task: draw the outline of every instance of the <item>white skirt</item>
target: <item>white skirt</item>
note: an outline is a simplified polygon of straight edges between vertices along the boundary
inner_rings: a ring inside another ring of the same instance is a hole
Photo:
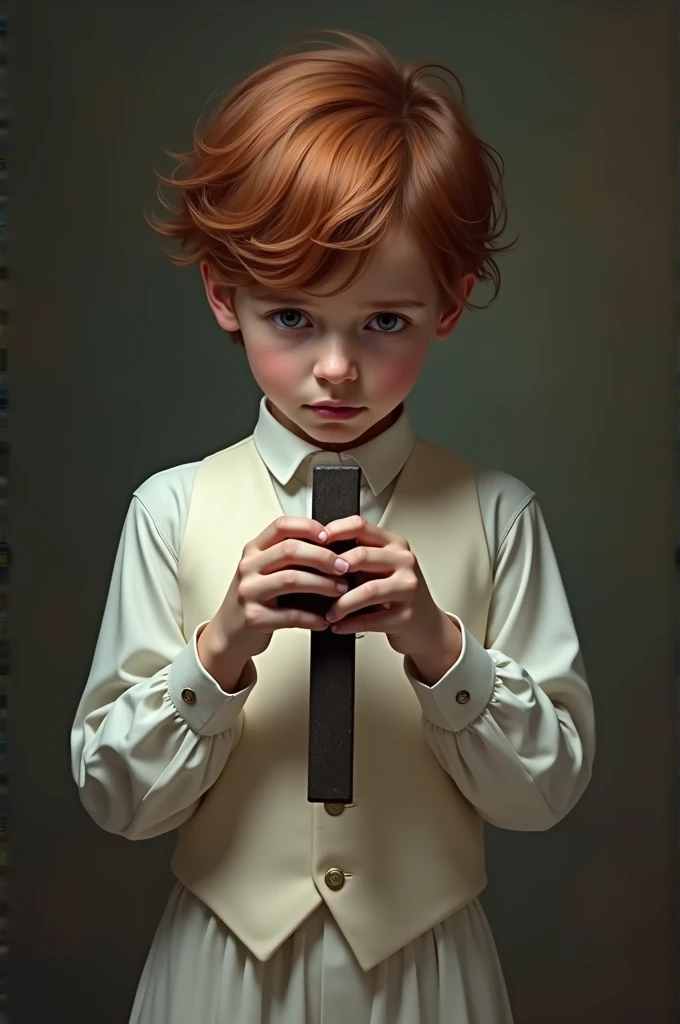
[[[316,911],[267,962],[261,962],[191,893],[178,883],[171,895],[158,928],[136,994],[130,1024],[358,1024],[512,1024],[512,1016],[496,950],[485,915],[476,900],[369,971],[363,972],[326,906]]]

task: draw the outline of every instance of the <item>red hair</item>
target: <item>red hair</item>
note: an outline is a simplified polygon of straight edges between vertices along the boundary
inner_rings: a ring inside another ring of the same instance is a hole
[[[417,241],[433,272],[443,299],[455,299],[460,278],[469,272],[494,286],[493,301],[501,284],[495,255],[512,247],[498,244],[508,218],[502,186],[503,162],[497,153],[476,135],[465,112],[462,86],[454,73],[441,64],[399,64],[380,43],[354,33],[330,31],[347,44],[280,56],[251,74],[227,94],[202,130],[196,127],[191,152],[166,154],[179,161],[170,179],[156,172],[159,181],[177,192],[178,206],[168,204],[159,185],[158,196],[172,218],[164,221],[153,215],[148,220],[161,235],[179,241],[181,250],[170,257],[176,265],[189,265],[206,259],[220,281],[230,289],[256,283],[272,288],[314,290],[352,256],[353,270],[333,296],[357,280],[373,248],[396,222],[404,226]],[[460,99],[423,80],[429,67],[451,73],[460,91]]]

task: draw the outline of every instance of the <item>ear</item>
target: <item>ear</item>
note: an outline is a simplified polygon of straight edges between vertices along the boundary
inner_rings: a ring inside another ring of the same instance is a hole
[[[458,298],[444,311],[435,331],[435,339],[442,340],[448,337],[454,330],[463,312],[465,307],[464,303],[469,297],[476,282],[476,276],[471,273],[464,276],[459,283],[458,294]]]
[[[232,333],[241,330],[236,314],[233,299],[230,295],[228,287],[218,280],[209,262],[205,259],[200,262],[201,274],[209,304],[220,327],[224,330]]]

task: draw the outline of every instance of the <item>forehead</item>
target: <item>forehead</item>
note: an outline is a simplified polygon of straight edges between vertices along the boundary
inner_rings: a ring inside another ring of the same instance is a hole
[[[376,300],[391,299],[395,302],[399,299],[409,299],[426,305],[433,301],[436,294],[436,283],[427,262],[413,237],[400,226],[390,230],[374,249],[362,271],[360,277],[336,296],[328,297],[327,293],[343,285],[352,269],[351,258],[313,293],[302,289],[285,288],[286,299],[297,297],[318,303],[330,304],[351,302],[359,306],[374,304]],[[254,286],[248,290],[255,299],[277,298],[275,290]]]
[[[395,286],[404,287],[426,287],[430,281],[431,273],[424,257],[415,239],[402,226],[391,229],[376,247],[359,280],[364,281],[370,286],[373,281],[382,281],[386,279]]]

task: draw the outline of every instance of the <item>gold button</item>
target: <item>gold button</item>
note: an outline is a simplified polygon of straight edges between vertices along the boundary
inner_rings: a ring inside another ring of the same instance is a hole
[[[186,688],[181,693],[182,700],[186,703],[191,705],[196,702],[196,696],[193,690]]]
[[[336,816],[342,814],[345,808],[345,805],[341,803],[325,803],[324,807],[326,811],[329,815]]]
[[[465,690],[462,690],[457,693],[456,697],[456,701],[460,704],[466,704],[470,700],[470,696],[469,692]]]
[[[325,881],[327,886],[331,889],[336,891],[342,888],[345,883],[345,875],[339,868],[329,868],[325,874]]]

